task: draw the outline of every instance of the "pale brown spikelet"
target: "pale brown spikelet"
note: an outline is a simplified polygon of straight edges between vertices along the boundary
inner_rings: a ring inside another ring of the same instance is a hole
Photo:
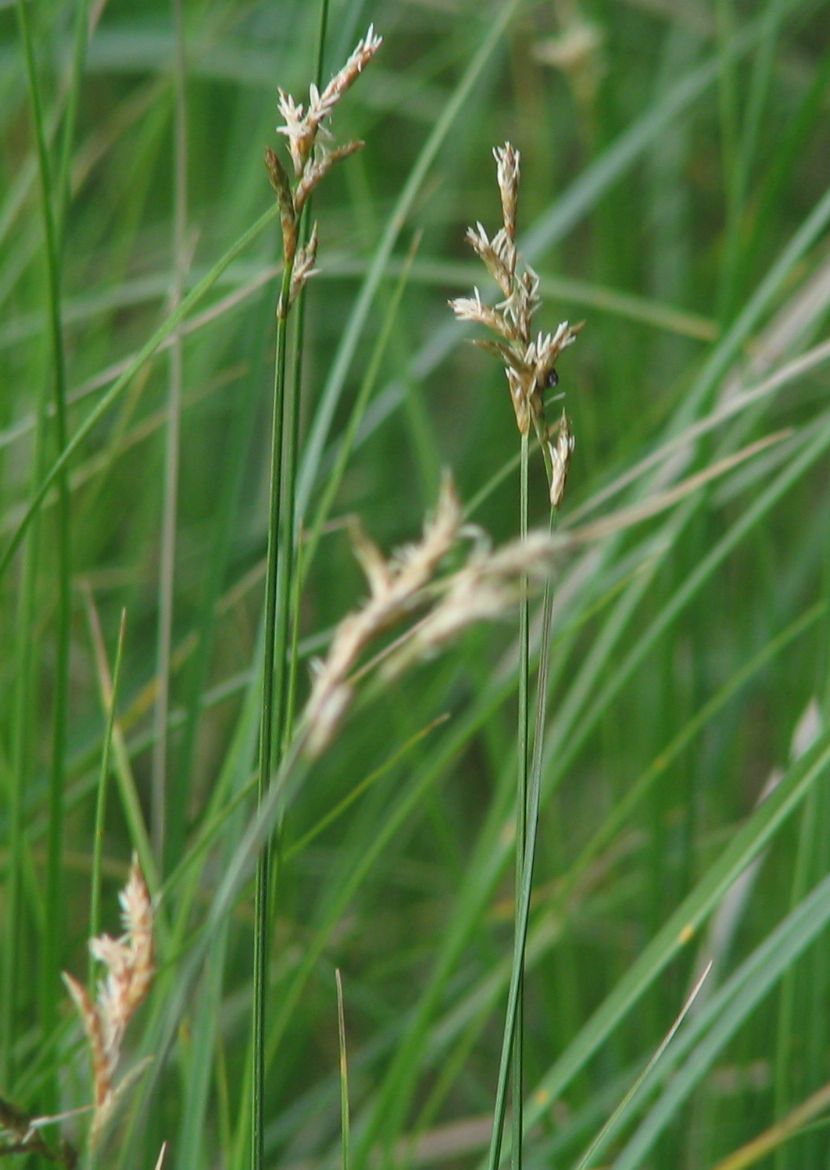
[[[326,660],[314,663],[312,689],[303,717],[307,752],[316,757],[330,744],[353,698],[355,676],[368,668],[359,664],[379,636],[405,623],[410,625],[392,646],[381,651],[386,677],[397,675],[414,660],[435,651],[471,624],[497,617],[515,604],[527,578],[549,571],[557,544],[542,533],[493,551],[480,531],[463,525],[461,507],[449,477],[445,475],[436,511],[425,523],[422,538],[386,559],[357,522],[351,534],[354,551],[367,579],[370,595],[362,607],[344,618],[337,627]],[[450,574],[438,575],[446,555],[471,536],[476,538],[463,566]]]
[[[331,80],[321,94],[316,85],[312,84],[309,89],[309,99],[307,109],[283,89],[278,89],[278,107],[284,124],[276,131],[286,137],[296,176],[301,177],[311,155],[321,130],[326,133],[323,123],[330,116],[339,100],[356,79],[380,47],[382,40],[370,25],[368,32],[360,41],[345,64]]]
[[[296,103],[293,97],[281,88],[278,88],[278,110],[283,119],[283,125],[276,128],[278,132],[286,137],[296,176],[301,174],[307,158],[310,153],[316,133],[316,127],[312,127],[302,104]]]
[[[295,213],[299,215],[312,192],[327,174],[334,164],[350,156],[363,148],[365,143],[359,140],[349,142],[338,147],[321,152],[320,157],[309,163],[298,181],[294,197]]]
[[[69,974],[64,973],[64,980],[81,1016],[91,1053],[95,1106],[91,1140],[96,1140],[109,1118],[118,1088],[114,1082],[124,1035],[129,1022],[149,992],[155,972],[154,945],[154,915],[151,899],[137,860],[134,855],[127,883],[119,895],[124,933],[118,940],[105,934],[91,939],[89,945],[92,956],[106,967],[106,977],[98,984],[96,1000],[92,1000],[87,989]]]
[[[370,24],[366,34],[358,43],[346,63],[330,81],[320,97],[320,105],[327,113],[331,111],[348,88],[353,84],[364,68],[374,56],[382,44],[382,37],[375,33],[373,24]]]
[[[561,504],[564,481],[561,463],[554,486],[553,450],[548,445],[544,393],[559,382],[555,364],[564,349],[573,342],[582,326],[562,322],[553,333],[532,333],[534,315],[540,306],[539,277],[529,265],[521,263],[515,244],[520,172],[520,154],[509,142],[493,150],[497,166],[497,179],[502,209],[502,226],[491,238],[481,222],[467,229],[466,238],[498,286],[504,299],[492,307],[483,303],[477,287],[472,297],[456,297],[448,302],[457,318],[481,325],[499,337],[498,341],[477,340],[476,344],[499,357],[503,363],[519,432],[525,437],[534,428],[545,458],[551,493]]]
[[[352,701],[354,689],[349,685],[328,677],[312,691],[313,697],[307,708],[308,736],[306,743],[306,751],[312,758],[316,758],[323,753],[332,741]],[[324,673],[322,668],[318,674]]]
[[[509,341],[518,340],[516,328],[509,318],[481,301],[479,290],[474,287],[474,296],[470,298],[457,298],[450,303],[458,319],[474,321],[499,333]]]
[[[93,1075],[94,1102],[96,1110],[102,1107],[111,1091],[110,1078],[110,1064],[107,1053],[107,1046],[104,1034],[104,1025],[96,1004],[82,984],[67,972],[62,972],[63,981],[80,1014],[90,1051]]]
[[[276,131],[286,139],[295,178],[293,189],[286,170],[273,150],[266,150],[266,168],[279,203],[285,262],[289,266],[294,263],[297,252],[297,226],[301,212],[312,192],[335,164],[363,147],[363,142],[356,141],[337,146],[328,146],[333,137],[325,123],[341,98],[354,82],[380,47],[382,40],[370,25],[368,32],[360,41],[345,64],[335,75],[321,93],[316,85],[310,85],[308,102],[305,106],[282,88],[278,88],[278,108],[283,122]],[[280,304],[280,312],[287,312],[287,305]]]
[[[531,416],[529,405],[529,397],[527,391],[527,382],[525,377],[510,365],[506,365],[505,372],[518,427],[520,434],[526,435],[530,432]]]
[[[493,155],[497,163],[497,178],[502,206],[504,230],[511,243],[515,242],[520,169],[520,154],[509,142],[500,147],[494,148]]]
[[[426,521],[421,541],[404,547],[395,554],[391,562],[396,578],[394,591],[400,594],[404,606],[408,603],[408,599],[431,579],[442,560],[457,542],[462,521],[462,509],[451,476],[445,471],[442,480],[438,503],[434,512]]]
[[[560,543],[546,533],[535,532],[523,540],[513,541],[493,551],[485,540],[478,543],[463,566],[439,584],[437,599],[432,608],[413,630],[412,637],[385,665],[384,674],[390,678],[396,676],[414,660],[434,654],[472,625],[495,620],[505,614],[520,600],[527,580],[545,578],[550,572]]]
[[[475,228],[469,227],[466,234],[467,241],[486,266],[490,274],[499,286],[504,296],[509,299],[512,295],[516,256],[516,252],[504,229],[500,229],[490,241],[481,222],[477,222]]]
[[[290,303],[294,302],[302,289],[310,278],[319,272],[315,265],[318,243],[318,231],[317,226],[315,222],[308,242],[298,251],[292,273],[290,293]]]
[[[295,255],[297,243],[297,215],[294,205],[294,198],[287,173],[275,151],[268,146],[265,151],[266,170],[279,204],[284,255],[287,263],[291,263]]]
[[[561,505],[563,499],[573,451],[575,446],[575,441],[571,428],[570,420],[563,408],[560,421],[556,429],[556,442],[548,441],[552,470],[550,486],[550,500],[552,507],[558,509]]]

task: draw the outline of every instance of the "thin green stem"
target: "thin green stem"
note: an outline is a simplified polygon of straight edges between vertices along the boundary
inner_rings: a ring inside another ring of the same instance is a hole
[[[31,781],[33,729],[39,709],[33,683],[34,664],[31,649],[36,606],[35,600],[41,523],[39,514],[31,527],[22,558],[19,600],[16,616],[17,636],[15,650],[16,664],[15,695],[9,775],[8,819],[9,823],[9,857],[5,892],[3,957],[2,962],[3,994],[0,1000],[2,1047],[0,1069],[3,1084],[13,1084],[15,1079],[14,1052],[15,1022],[17,1018],[21,969],[17,957],[20,953],[21,929],[24,920],[23,905],[23,874],[27,864],[27,847],[24,811],[24,795]],[[47,423],[46,384],[39,394],[31,486],[32,492],[42,474]]]
[[[340,1076],[341,1103],[341,1170],[349,1170],[350,1162],[349,1148],[350,1144],[350,1122],[347,1054],[343,990],[340,970],[336,969],[335,973],[337,997]]]
[[[283,753],[290,736],[288,711],[292,669],[289,663],[289,644],[291,640],[293,583],[296,572],[297,551],[296,528],[296,473],[299,436],[299,390],[302,373],[302,361],[297,349],[301,343],[304,312],[302,294],[295,307],[292,367],[288,390],[283,397],[282,443],[280,459],[280,473],[282,482],[279,524],[281,555],[277,584],[275,642],[274,654],[275,676],[276,747],[279,754]]]
[[[57,1000],[54,994],[54,979],[59,968],[63,928],[63,859],[64,801],[71,607],[71,570],[69,494],[66,473],[58,475],[57,546],[58,601],[51,759],[49,781],[49,825],[47,849],[46,912],[41,954],[38,969],[40,973],[39,1002],[44,1035],[49,1037],[57,1022]],[[19,0],[17,11],[27,70],[38,156],[43,224],[47,258],[48,313],[55,409],[55,444],[59,458],[67,446],[66,399],[66,377],[61,314],[61,258],[53,201],[55,197],[34,48],[33,33],[25,0]]]
[[[168,810],[167,787],[167,738],[174,589],[183,369],[182,343],[178,331],[171,339],[169,362],[158,588],[158,625],[156,655],[157,690],[154,711],[154,738],[152,764],[151,838],[160,873],[164,873],[165,830]],[[172,0],[175,34],[174,104],[173,253],[173,276],[170,300],[171,310],[181,303],[186,269],[185,240],[187,212],[187,114],[185,80],[184,30],[181,0]]]
[[[306,290],[304,286],[300,291],[296,305],[292,374],[285,429],[287,444],[285,455],[286,467],[286,490],[284,506],[284,546],[286,551],[284,585],[284,629],[278,635],[277,659],[282,679],[279,710],[280,726],[280,751],[285,751],[293,733],[298,654],[301,583],[300,553],[297,529],[296,485],[299,442],[300,405],[304,349]],[[328,21],[329,0],[321,0],[315,81],[318,89],[322,86],[324,60]],[[305,246],[311,234],[313,198],[309,198],[304,210],[300,227],[300,243]]]
[[[284,555],[284,570],[281,574],[278,606],[277,661],[280,678],[279,699],[279,751],[283,753],[291,737],[295,703],[294,696],[296,682],[300,592],[299,587],[299,562],[300,554],[296,520],[296,476],[300,413],[299,404],[302,375],[302,339],[304,334],[305,298],[301,292],[296,308],[291,385],[291,393],[286,396],[286,417],[284,427],[285,496],[282,523]]]
[[[316,553],[324,526],[328,519],[355,445],[359,428],[365,416],[369,398],[376,384],[384,355],[395,325],[403,294],[407,285],[421,238],[419,231],[414,237],[405,257],[397,284],[389,300],[373,351],[355,398],[349,418],[340,436],[333,465],[325,480],[315,514],[304,535],[302,562],[298,569],[301,585]]]
[[[281,504],[283,480],[281,462],[283,441],[287,332],[290,288],[293,264],[285,263],[278,306],[270,466],[269,507],[266,566],[265,603],[265,630],[257,798],[260,807],[268,791],[273,754],[275,707],[275,638]],[[264,1165],[265,1011],[269,941],[268,889],[270,862],[270,843],[267,837],[262,843],[257,858],[255,882],[253,981],[252,1089],[251,1100],[251,1170],[262,1170]]]
[[[487,1164],[489,1170],[497,1170],[500,1161],[508,1082],[521,997],[538,823],[549,670],[553,605],[553,587],[549,580],[545,586],[542,608],[542,624],[532,757],[530,764],[526,813],[526,842],[522,862],[522,880],[515,925],[514,948],[502,1045],[490,1147]],[[552,509],[550,527],[554,525],[555,513]]]
[[[62,256],[65,238],[67,214],[71,199],[71,163],[81,84],[85,62],[88,36],[90,0],[79,0],[76,9],[72,56],[61,140],[60,158],[56,188],[57,196],[57,232],[59,252]]]
[[[92,938],[101,932],[101,888],[106,805],[111,749],[117,705],[122,658],[125,639],[126,611],[122,609],[111,687],[107,689],[105,677],[101,678],[105,706],[107,710],[107,722],[103,745],[96,806],[91,879],[90,922],[89,933]],[[93,986],[93,959],[90,955],[89,972],[89,987]]]
[[[530,668],[528,579],[524,577],[521,584],[522,592],[519,613],[519,664],[518,695],[516,832],[515,929],[518,930],[523,880],[524,855],[527,837],[528,760],[529,738],[529,678]],[[513,1108],[511,1126],[512,1135],[511,1162],[514,1170],[521,1170],[523,1078],[523,1027],[524,961],[522,957],[513,1041],[512,1082]],[[527,434],[522,434],[520,449],[520,514],[519,518],[520,538],[525,541],[528,531],[528,482],[529,442]]]
[[[277,314],[277,338],[270,477],[270,503],[266,581],[265,639],[258,789],[258,801],[261,806],[267,792],[275,747],[281,764],[289,747],[289,692],[292,687],[288,662],[292,590],[296,559],[296,471],[299,434],[299,395],[302,372],[301,354],[304,317],[302,289],[297,309],[294,356],[290,386],[286,394],[287,327],[294,257],[286,257]],[[252,1170],[262,1170],[264,1162],[264,1102],[267,1058],[265,1008],[270,929],[269,893],[273,835],[264,841],[257,862],[255,893],[253,1060],[252,1075]],[[317,66],[317,84],[321,78],[328,0],[323,0]],[[309,209],[307,205],[299,229],[300,241],[308,240]],[[276,825],[276,842],[279,849],[281,812]]]

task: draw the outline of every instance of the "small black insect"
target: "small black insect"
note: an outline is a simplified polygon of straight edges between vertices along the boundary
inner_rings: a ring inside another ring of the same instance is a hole
[[[539,395],[543,395],[547,390],[555,388],[559,382],[558,374],[555,368],[552,366],[545,371],[537,372],[535,380],[535,387],[536,391]]]

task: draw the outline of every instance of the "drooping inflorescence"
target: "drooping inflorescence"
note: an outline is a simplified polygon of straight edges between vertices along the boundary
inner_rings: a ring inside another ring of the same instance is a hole
[[[115,1084],[115,1074],[120,1061],[122,1042],[129,1022],[148,994],[155,974],[154,912],[147,886],[135,856],[130,867],[128,883],[119,895],[124,931],[120,938],[103,935],[91,939],[89,945],[92,956],[106,968],[106,978],[98,984],[96,999],[92,998],[85,986],[68,973],[64,973],[64,982],[77,1007],[85,1028],[93,1066],[94,1100],[92,1139],[94,1145],[110,1117],[120,1086]]]
[[[437,652],[471,625],[499,617],[520,600],[527,577],[544,578],[550,571],[559,544],[547,534],[534,533],[528,538],[493,549],[483,531],[463,523],[462,509],[449,476],[445,475],[436,509],[424,524],[422,539],[386,558],[357,522],[352,529],[353,548],[370,588],[367,601],[337,625],[326,659],[313,663],[313,684],[304,715],[309,755],[316,756],[328,746],[353,699],[356,670],[360,674],[366,653],[385,633],[407,627],[384,656],[382,671],[387,680],[398,676],[416,660]],[[440,573],[443,560],[468,537],[473,542],[462,564],[453,571]]]
[[[545,416],[544,392],[558,384],[556,363],[559,356],[575,339],[582,326],[562,322],[553,333],[532,333],[533,316],[541,304],[538,276],[530,266],[522,262],[516,247],[516,224],[519,188],[520,154],[508,143],[493,151],[497,166],[497,178],[502,208],[502,226],[491,239],[481,222],[467,229],[466,238],[500,289],[503,299],[492,307],[484,303],[476,287],[472,297],[458,297],[449,302],[458,319],[476,322],[497,335],[497,339],[476,339],[475,344],[498,357],[503,363],[519,431],[524,436],[528,435],[532,426],[542,446],[549,477],[551,503],[558,508],[562,498],[574,441],[570,421],[564,411],[558,423],[549,429]]]

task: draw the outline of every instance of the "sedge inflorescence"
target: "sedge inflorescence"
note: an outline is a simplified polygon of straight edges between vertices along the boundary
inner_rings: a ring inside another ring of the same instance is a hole
[[[445,474],[435,512],[425,521],[422,538],[385,558],[357,521],[352,526],[352,546],[369,586],[369,597],[362,606],[344,618],[336,628],[326,660],[313,663],[313,683],[305,713],[308,753],[315,757],[329,745],[353,699],[356,678],[366,670],[360,663],[383,634],[405,627],[391,647],[381,651],[383,676],[388,680],[397,677],[416,660],[434,654],[473,624],[498,618],[519,601],[527,578],[544,578],[550,571],[558,543],[547,534],[537,533],[494,549],[482,529],[464,523],[461,506],[449,475]],[[441,571],[443,561],[465,541],[469,541],[463,563],[452,571]]]
[[[490,339],[476,339],[475,344],[498,357],[503,362],[518,429],[523,437],[533,428],[542,447],[549,479],[551,504],[558,508],[562,500],[574,441],[570,421],[564,410],[558,422],[549,429],[545,416],[545,392],[558,384],[556,363],[563,350],[573,343],[583,324],[561,322],[553,333],[532,333],[533,318],[541,303],[538,274],[522,260],[515,245],[520,169],[520,153],[508,142],[493,151],[497,166],[497,179],[502,209],[502,225],[491,239],[481,222],[467,229],[466,238],[500,289],[503,299],[493,306],[484,303],[477,287],[471,297],[458,297],[449,302],[457,318],[482,325],[497,337]]]
[[[133,858],[127,884],[119,895],[124,931],[120,938],[103,935],[90,939],[89,947],[93,958],[104,966],[107,976],[98,984],[96,999],[92,998],[85,986],[68,973],[64,973],[64,981],[82,1019],[92,1059],[94,1092],[94,1110],[92,1140],[94,1144],[110,1117],[121,1085],[115,1085],[115,1075],[120,1059],[123,1040],[128,1024],[148,994],[155,974],[154,939],[154,912],[148,889],[137,860]]]
[[[266,168],[279,205],[285,265],[292,272],[288,303],[292,304],[310,276],[314,275],[318,241],[317,224],[313,226],[307,243],[299,247],[299,219],[311,194],[334,164],[361,149],[365,143],[358,140],[335,146],[327,123],[338,103],[379,49],[382,40],[370,25],[366,35],[360,40],[347,61],[321,92],[315,84],[310,85],[308,103],[299,103],[286,91],[279,89],[278,107],[284,123],[276,131],[286,137],[294,176],[293,181],[276,151],[268,147],[265,153]],[[288,305],[282,305],[282,311],[287,312]]]

